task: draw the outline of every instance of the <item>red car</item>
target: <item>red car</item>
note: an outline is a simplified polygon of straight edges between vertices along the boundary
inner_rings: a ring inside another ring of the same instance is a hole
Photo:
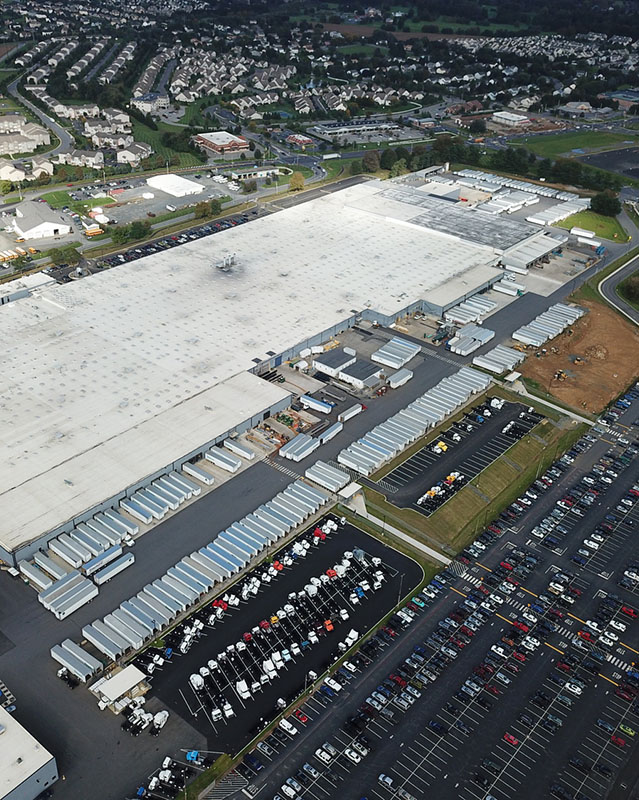
[[[483,585],[480,585],[476,587],[478,591],[480,591],[482,594],[487,595],[491,594],[491,592],[487,587]]]
[[[263,619],[259,624],[259,627],[263,630],[267,630],[270,628],[270,624],[267,620]]]
[[[516,587],[519,587],[520,585],[519,581],[518,581],[510,576],[506,578],[506,582],[507,582]]]
[[[394,674],[392,674],[388,677],[396,683],[403,688],[405,688],[407,684],[408,683],[399,676]]]
[[[567,587],[567,592],[572,595],[576,597],[580,597],[582,594],[582,590],[579,589],[571,586]]]
[[[506,561],[499,562],[501,567],[509,571],[513,570],[513,565]]]
[[[633,608],[629,606],[622,606],[621,611],[624,614],[629,617],[634,619],[638,616],[637,611]]]
[[[571,673],[571,668],[569,664],[560,661],[556,666],[557,669],[567,673]]]
[[[519,673],[519,666],[511,662],[507,662],[504,666],[508,671],[515,674]]]
[[[525,633],[529,632],[529,627],[525,623],[518,621],[516,621],[512,623],[514,627],[519,629],[520,630]]]
[[[460,627],[459,631],[465,635],[469,637],[473,637],[474,633],[471,629],[464,625]]]
[[[560,611],[555,609],[551,609],[548,611],[548,615],[556,618],[557,619],[563,619],[565,615]]]
[[[588,642],[594,642],[594,640],[593,636],[591,632],[586,630],[582,630],[578,632],[578,636]]]
[[[496,686],[492,685],[487,685],[485,688],[486,691],[498,697],[500,693]]]
[[[247,643],[251,641],[252,639],[253,638],[251,633],[245,632],[242,636],[243,641]]]
[[[633,489],[629,489],[629,494],[633,495],[631,496],[639,497],[639,490]]]
[[[519,744],[519,740],[515,738],[512,734],[506,732],[503,736],[503,740],[516,748]]]
[[[612,735],[611,736],[611,742],[617,746],[617,747],[621,748],[625,747],[626,743],[624,739],[614,734]]]
[[[522,663],[526,661],[526,658],[524,654],[520,652],[514,652],[512,657]]]
[[[414,603],[410,602],[407,603],[407,608],[408,608],[415,613],[416,613],[420,610],[419,609]]]
[[[385,626],[384,628],[383,626],[383,630],[392,637],[394,638],[397,634],[398,633],[389,626]]]
[[[618,687],[616,688],[615,689],[615,695],[626,701],[632,701],[633,698],[631,694]]]
[[[299,709],[295,710],[294,715],[301,723],[307,723],[308,721],[308,717],[300,710],[302,709]]]

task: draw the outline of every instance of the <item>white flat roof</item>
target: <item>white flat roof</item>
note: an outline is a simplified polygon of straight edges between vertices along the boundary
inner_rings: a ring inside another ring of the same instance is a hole
[[[243,144],[247,143],[246,139],[237,136],[226,131],[216,131],[214,132],[202,133],[198,134],[199,137],[215,145],[221,146],[235,143],[236,144]]]
[[[128,665],[111,678],[107,680],[99,686],[98,691],[104,698],[110,704],[115,702],[146,679],[146,675],[138,668],[134,665]]]
[[[177,175],[169,173],[153,176],[147,179],[147,184],[154,189],[162,191],[174,197],[181,197],[201,193],[205,189],[204,185]]]
[[[0,797],[7,797],[34,773],[54,758],[12,715],[0,706],[0,724],[6,729],[0,736]]]
[[[416,300],[435,298],[443,305],[467,294],[488,279],[501,275],[491,248],[469,244],[403,221],[425,209],[378,197],[387,184],[370,181],[78,281],[43,290],[41,295],[18,300],[0,307],[0,375],[0,508],[0,544],[13,551],[201,446],[287,396],[283,390],[246,372],[258,363],[298,345],[301,350],[309,338],[368,308],[392,316]],[[229,273],[215,266],[232,253],[237,262]],[[367,198],[378,200],[356,209]]]

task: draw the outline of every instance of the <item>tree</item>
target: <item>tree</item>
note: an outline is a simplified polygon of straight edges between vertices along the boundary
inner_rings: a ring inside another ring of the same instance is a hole
[[[357,175],[363,173],[363,168],[361,160],[357,159],[353,159],[350,164],[350,171],[351,175]]]
[[[401,159],[396,161],[390,171],[390,177],[393,178],[405,173],[407,170],[407,165],[405,159]]]
[[[486,125],[484,119],[479,118],[473,120],[470,124],[469,131],[474,134],[482,134],[486,132]]]
[[[11,182],[6,180],[2,180],[1,182],[0,180],[0,193],[1,195],[5,195],[9,193],[12,189],[12,184]]]
[[[639,303],[639,274],[635,273],[624,280],[618,287],[619,293],[625,298],[634,303]]]
[[[208,204],[204,201],[197,203],[194,210],[194,216],[197,220],[205,217],[209,214],[209,208]]]
[[[150,223],[145,220],[134,220],[129,227],[129,238],[132,240],[138,240],[147,237],[150,233]]]
[[[305,181],[303,174],[298,171],[294,171],[290,177],[289,188],[293,191],[298,191],[303,189]]]
[[[117,244],[123,244],[128,241],[129,235],[128,226],[116,226],[112,228],[110,233],[112,241]]]
[[[212,216],[216,216],[222,213],[222,205],[219,199],[215,198],[210,200],[209,205],[209,211]]]
[[[243,182],[243,193],[248,194],[257,191],[257,182],[254,180],[248,180]]]
[[[605,191],[594,196],[591,200],[590,208],[593,212],[612,217],[617,216],[622,210],[621,204],[618,198],[610,191]]]
[[[399,146],[394,150],[397,160],[404,160],[407,164],[410,159],[411,155],[410,151],[404,146]]]
[[[80,257],[75,247],[68,245],[67,245],[56,248],[50,252],[50,256],[53,263],[57,266],[63,264],[71,264],[71,265],[79,263]]]
[[[396,153],[392,149],[388,148],[389,149],[384,150],[379,163],[380,163],[381,168],[391,170],[397,159]]]
[[[378,171],[380,167],[380,162],[378,152],[373,150],[366,152],[362,160],[362,165],[365,172],[373,173]]]

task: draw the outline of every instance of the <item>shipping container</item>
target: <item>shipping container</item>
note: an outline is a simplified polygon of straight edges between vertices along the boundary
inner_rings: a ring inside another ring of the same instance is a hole
[[[68,570],[56,562],[47,555],[41,551],[36,551],[33,556],[35,564],[49,575],[56,580],[59,580],[63,578],[68,574]]]
[[[183,497],[178,498],[168,490],[164,489],[153,484],[146,487],[145,492],[154,500],[165,505],[166,509],[174,511],[178,509],[180,504],[183,500]]]
[[[142,643],[150,636],[147,628],[140,624],[140,622],[127,613],[122,608],[117,608],[112,612],[112,616],[133,631],[138,637]]]
[[[190,491],[192,496],[199,496],[201,493],[201,487],[188,478],[184,474],[174,471],[165,477]]]
[[[182,502],[191,499],[192,495],[191,491],[174,479],[166,476],[163,476],[153,483],[164,490],[169,492]]]
[[[139,502],[146,505],[157,520],[162,519],[170,509],[170,504],[153,493],[147,487],[138,491],[135,496]]]
[[[123,516],[113,509],[109,509],[104,512],[104,515],[112,520],[125,529],[126,532],[133,536],[139,532],[139,526],[134,522]],[[99,516],[101,515],[96,515],[96,520]]]
[[[84,523],[81,523],[77,525],[75,530],[91,538],[104,550],[108,549],[108,547],[112,546],[111,540],[102,534],[94,530]]]
[[[95,521],[99,523],[104,527],[120,538],[120,541],[128,535],[128,529],[115,520],[105,514],[101,513],[94,516]]]
[[[82,586],[78,587],[76,591],[71,592],[63,597],[56,605],[49,608],[59,621],[64,619],[89,602],[98,595],[98,588],[87,580]]]
[[[130,647],[138,651],[143,645],[145,637],[142,637],[125,624],[111,614],[107,614],[103,620],[105,625],[106,625],[113,631],[127,641]]]
[[[119,545],[114,545],[100,555],[90,560],[90,561],[83,565],[82,570],[87,577],[93,575],[108,565],[113,561],[121,556],[122,552],[122,547]]]
[[[192,463],[186,462],[181,466],[184,472],[208,486],[213,485],[214,481],[214,477],[198,466]]]
[[[63,667],[72,675],[85,684],[91,678],[94,673],[85,662],[76,657],[76,656],[63,648],[59,645],[54,645],[50,650],[51,657]]]
[[[100,571],[96,572],[93,579],[98,586],[102,585],[110,580],[125,569],[130,566],[135,562],[135,556],[130,552],[121,556],[107,566],[103,567]]]
[[[319,413],[330,414],[333,409],[332,405],[324,401],[314,398],[309,395],[304,394],[300,396],[299,401],[304,408],[311,409]]]
[[[339,422],[345,422],[362,412],[363,408],[362,404],[357,403],[338,414],[337,418]]]
[[[48,544],[49,549],[71,566],[76,569],[80,567],[83,563],[82,559],[58,540],[56,539],[51,539]]]
[[[98,630],[94,624],[87,625],[82,628],[82,633],[85,639],[95,646],[98,650],[114,662],[120,657],[124,651],[126,644],[120,637],[116,637],[123,643],[115,642],[102,631]]]
[[[48,589],[53,585],[53,581],[43,572],[37,566],[26,561],[18,561],[18,568],[20,572],[39,592]]]
[[[94,630],[111,640],[120,650],[120,654],[126,652],[129,648],[128,642],[118,634],[113,631],[101,620],[96,620],[91,624]]]
[[[73,588],[82,584],[85,580],[81,574],[76,570],[68,573],[62,578],[56,581],[49,587],[38,594],[38,600],[45,608],[49,608],[49,604],[57,601],[66,593]]]
[[[182,606],[182,611],[186,610],[190,604],[189,598],[178,588],[170,581],[166,581],[166,575],[158,580],[154,581],[153,585],[173,599]]]
[[[236,455],[240,456],[246,460],[251,461],[255,459],[255,453],[249,447],[234,439],[230,438],[223,441],[223,446]]]
[[[156,581],[152,584],[148,584],[145,588],[145,592],[164,605],[174,617],[176,616],[184,610],[182,603],[178,601],[167,592],[165,587],[160,588],[158,581]]]
[[[218,467],[228,472],[233,473],[237,472],[242,465],[242,461],[236,456],[231,453],[214,446],[207,451],[204,455],[205,458],[210,461]]]
[[[94,539],[83,532],[76,529],[74,529],[70,532],[69,536],[82,545],[89,551],[92,557],[95,557],[101,554],[104,550],[101,544]]]
[[[120,609],[127,614],[128,614],[152,635],[157,631],[161,629],[167,624],[166,619],[168,615],[168,611],[160,613],[154,609],[147,603],[144,595],[139,594],[120,604]]]
[[[76,658],[85,664],[91,672],[92,675],[102,670],[103,666],[102,662],[101,662],[70,639],[65,639],[60,645],[62,649]]]
[[[163,515],[163,510],[149,499],[142,497],[138,491],[131,498],[131,503],[134,503],[136,507],[147,514],[150,522],[154,519],[160,519]],[[121,506],[127,510],[128,510],[124,504],[125,500],[121,501]],[[131,507],[131,512],[133,515],[133,507]],[[141,519],[143,517],[137,517]]]

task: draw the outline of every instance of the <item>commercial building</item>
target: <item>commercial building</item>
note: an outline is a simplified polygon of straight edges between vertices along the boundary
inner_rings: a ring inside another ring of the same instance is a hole
[[[24,201],[16,206],[16,216],[13,221],[13,230],[21,237],[26,240],[55,237],[66,235],[71,232],[71,227],[57,211],[51,209],[47,204],[33,201]]]
[[[11,303],[10,314],[0,308],[0,372],[6,377],[0,389],[0,507],[0,556],[9,562],[27,557],[55,536],[128,497],[167,471],[175,470],[233,434],[244,432],[290,404],[290,393],[260,377],[309,348],[323,344],[363,319],[388,325],[417,310],[439,314],[499,281],[504,273],[498,266],[503,252],[544,234],[536,226],[487,214],[434,197],[418,187],[369,181],[313,200],[84,279],[54,287]],[[359,365],[350,377],[366,386],[378,368],[370,365],[363,374]],[[349,369],[341,355],[332,369]]]
[[[202,193],[205,189],[204,185],[177,175],[168,173],[156,175],[147,179],[147,185],[154,189],[164,192],[174,197],[179,198]]]
[[[34,800],[59,779],[55,758],[9,713],[0,706],[0,800]]]
[[[527,124],[529,120],[526,116],[505,111],[500,111],[492,113],[492,121],[497,124],[508,127],[520,127]]]
[[[372,119],[356,120],[348,122],[343,122],[333,121],[317,123],[314,127],[310,129],[313,134],[324,139],[329,139],[340,136],[355,136],[373,133],[386,133],[390,134],[402,130],[396,122],[385,119]]]
[[[238,136],[225,131],[208,132],[194,136],[194,142],[205,151],[217,157],[234,157],[240,153],[249,151],[249,141],[242,136]]]

